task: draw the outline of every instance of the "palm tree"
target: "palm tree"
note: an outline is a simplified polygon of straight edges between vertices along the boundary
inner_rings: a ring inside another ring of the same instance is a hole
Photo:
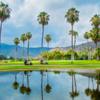
[[[90,32],[85,32],[84,37],[86,40],[87,38],[88,48],[88,60],[89,58],[89,42],[88,41],[90,37]]]
[[[49,44],[52,39],[50,35],[51,34],[47,34],[45,37],[45,39],[47,43],[47,47],[49,48]]]
[[[32,35],[29,31],[28,33],[27,31],[26,36],[28,42],[27,49],[27,55],[29,61],[29,46],[30,40],[32,37]]]
[[[49,19],[49,15],[45,12],[40,12],[39,16],[38,14],[38,19],[37,19],[40,25],[41,23],[42,27],[42,36],[41,43],[41,47],[43,47],[43,43],[44,35],[44,25],[45,27],[48,23]]]
[[[88,39],[90,38],[90,33],[89,32],[85,32],[84,36],[85,40],[86,38],[88,43]]]
[[[66,12],[65,17],[67,19],[67,23],[68,21],[71,25],[71,33],[72,31],[71,38],[71,42],[72,50],[74,50],[74,43],[73,45],[74,39],[73,41],[74,38],[73,31],[74,33],[73,29],[74,31],[73,27],[76,21],[77,23],[79,20],[79,11],[78,11],[74,8],[72,8],[70,9]],[[72,52],[71,59],[74,60],[74,54]]]
[[[96,47],[96,49],[99,48],[98,45],[99,40],[100,42],[100,38],[98,37],[97,30],[99,29],[96,28],[92,28],[94,29],[90,30],[90,36],[91,40],[95,43]],[[99,60],[99,56],[98,55],[96,56],[97,60]],[[100,28],[99,31],[100,33]]]
[[[96,39],[95,43],[97,44],[98,42],[99,41],[100,41],[99,35],[100,29],[100,15],[95,15],[91,18],[90,22],[91,20],[91,24],[96,32],[94,32],[98,35],[96,35]],[[97,46],[96,44],[96,49],[97,47]]]
[[[20,43],[20,39],[19,38],[15,38],[14,41],[15,46],[16,44],[16,57],[15,57],[17,60],[17,57],[18,45]]]
[[[20,39],[23,43],[23,61],[24,59],[25,54],[24,51],[25,42],[27,39],[26,34],[22,34]]]
[[[10,17],[10,13],[11,11],[8,5],[9,4],[6,4],[2,2],[0,2],[0,46],[1,44],[1,38],[2,26],[3,22]]]
[[[73,32],[71,31],[68,33],[71,35],[73,35],[74,39],[73,38],[74,42],[74,46],[73,44],[75,50],[76,41],[77,35],[78,37],[78,32],[73,30]]]

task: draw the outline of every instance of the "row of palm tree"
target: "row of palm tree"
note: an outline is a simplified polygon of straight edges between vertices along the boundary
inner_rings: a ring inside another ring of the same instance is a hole
[[[6,4],[2,2],[0,2],[0,49],[1,47],[1,36],[3,24],[10,16],[11,9],[9,8],[8,4]]]
[[[17,58],[18,46],[21,40],[23,44],[23,59],[25,59],[25,50],[24,52],[25,47],[25,43],[27,40],[27,58],[29,61],[29,54],[30,56],[29,52],[30,42],[31,37],[32,39],[32,34],[29,32],[25,33],[27,34],[22,34],[20,38],[20,40],[18,37],[14,39],[14,43],[16,46],[16,60]]]
[[[85,32],[84,37],[85,39],[89,40],[90,39],[95,43],[96,47],[97,48],[95,49],[100,48],[98,45],[98,42],[100,42],[100,15],[95,15],[91,18],[90,22],[91,21],[92,28],[89,32]],[[97,56],[97,60],[99,60],[100,59],[98,55]]]
[[[71,24],[71,29],[69,33],[70,33],[71,37],[71,45],[73,52],[75,48],[75,45],[74,45],[76,41],[76,36],[79,34],[75,31],[74,30],[74,24],[79,21],[79,11],[74,8],[72,8],[68,10],[65,15],[66,21]],[[74,60],[74,54],[72,52],[71,59],[72,60]]]
[[[74,27],[75,23],[79,21],[79,11],[75,8],[71,8],[66,12],[65,17],[67,22],[70,23],[71,27],[71,31],[70,29],[69,33],[71,36],[71,47],[73,51],[75,50],[76,40],[77,35],[78,37],[78,32],[74,30]],[[91,20],[91,24],[93,28],[88,32],[86,32],[85,38],[87,39],[91,39],[96,45],[96,49],[98,46],[98,41],[100,41],[100,15],[95,15],[91,18],[90,22]],[[11,10],[8,5],[2,2],[0,2],[0,23],[1,21],[0,28],[0,45],[1,43],[1,37],[2,25],[4,21],[10,17]],[[42,34],[41,43],[41,47],[44,47],[44,38],[45,26],[48,25],[50,15],[48,13],[44,12],[40,12],[40,14],[39,14],[37,19],[42,28]],[[48,33],[45,38],[46,41],[49,48],[49,42],[51,41],[51,37]],[[26,40],[24,37],[25,34],[22,35],[23,47],[24,45],[24,43]],[[72,52],[71,59],[74,60],[74,55]],[[27,50],[27,55],[29,55],[28,53],[30,52],[28,51]],[[87,34],[88,36],[88,37],[86,36]]]

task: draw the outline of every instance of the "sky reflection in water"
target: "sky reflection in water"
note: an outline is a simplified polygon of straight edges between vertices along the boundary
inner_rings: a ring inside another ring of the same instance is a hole
[[[12,72],[1,72],[0,75],[0,100],[99,100],[100,96],[100,92],[99,88],[100,82],[100,73],[92,74],[78,74],[80,73],[76,74],[74,71],[66,72],[47,72],[40,71],[42,72],[37,71],[33,71],[31,72],[20,72],[16,73]]]

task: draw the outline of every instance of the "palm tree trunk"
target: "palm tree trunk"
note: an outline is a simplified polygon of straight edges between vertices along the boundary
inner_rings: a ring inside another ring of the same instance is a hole
[[[22,79],[22,85],[24,85],[24,72],[21,74],[23,74]]]
[[[16,55],[15,60],[17,60],[17,44],[16,47]]]
[[[90,60],[89,53],[90,53],[89,48],[89,41],[87,39],[88,47],[87,45],[88,49],[88,60]]]
[[[27,72],[27,87],[29,87],[29,76]]]
[[[76,42],[76,36],[74,36],[74,48],[75,50]]]
[[[90,77],[88,77],[88,88],[90,88]]]
[[[73,81],[73,74],[72,76],[72,94],[74,92],[74,88]]]
[[[49,83],[48,72],[47,73],[47,85]]]
[[[28,42],[27,51],[27,58],[29,61],[29,40],[28,38]]]
[[[43,100],[43,72],[41,72],[41,100]]]
[[[49,43],[48,41],[47,46],[49,49]]]
[[[73,42],[74,42],[73,39],[73,24],[71,24],[72,28],[71,42],[72,50],[73,51],[74,51]],[[74,60],[74,53],[72,52],[71,56],[71,60]]]
[[[98,48],[98,44],[96,40],[95,44],[96,46],[96,50]],[[99,60],[98,54],[96,57],[97,60]]]
[[[94,85],[93,76],[91,79],[92,82],[92,86],[94,90]]]
[[[44,25],[42,25],[42,38],[41,43],[41,47],[43,47],[43,43],[44,37]]]
[[[74,76],[75,87],[75,92],[77,92],[77,87],[75,75]]]
[[[15,82],[17,82],[17,74],[15,74]]]
[[[24,41],[23,43],[23,61],[24,59]]]
[[[1,20],[0,27],[0,53],[1,51],[1,38],[2,26],[2,22]]]
[[[2,26],[2,21],[0,24],[0,45],[1,43],[1,38]]]

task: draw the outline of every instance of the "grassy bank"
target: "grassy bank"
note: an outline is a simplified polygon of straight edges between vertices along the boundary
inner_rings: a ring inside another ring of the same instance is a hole
[[[60,60],[49,60],[48,63],[48,65],[41,65],[39,61],[32,61],[33,65],[31,66],[26,65],[26,67],[23,63],[23,61],[0,61],[0,71],[10,71],[25,70],[40,70],[55,69],[65,69],[69,68],[74,69],[74,68],[89,69],[100,69],[100,61],[92,60],[86,61],[88,60],[79,60],[71,62],[72,61]]]

